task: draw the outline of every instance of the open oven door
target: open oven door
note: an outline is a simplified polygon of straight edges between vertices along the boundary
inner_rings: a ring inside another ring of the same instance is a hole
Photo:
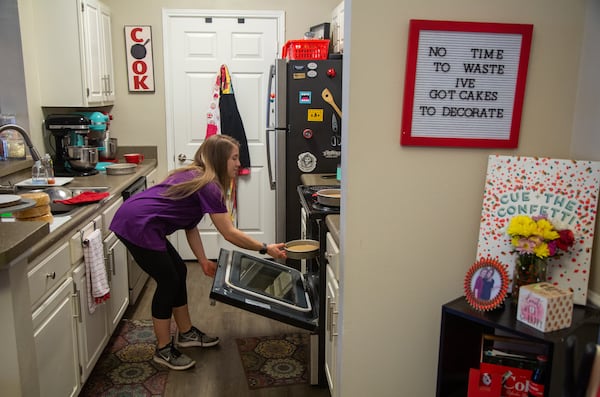
[[[258,258],[238,251],[229,251],[221,248],[219,256],[218,265],[211,292],[210,298],[278,321],[311,331],[316,331],[318,327],[318,308],[317,277],[310,274],[304,274],[293,268],[265,259]]]

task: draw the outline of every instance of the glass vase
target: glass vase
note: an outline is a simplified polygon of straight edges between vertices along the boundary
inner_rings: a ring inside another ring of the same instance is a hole
[[[540,258],[533,254],[523,254],[517,256],[513,275],[512,302],[516,305],[518,302],[519,290],[521,286],[546,281],[547,269],[547,260],[544,258]]]

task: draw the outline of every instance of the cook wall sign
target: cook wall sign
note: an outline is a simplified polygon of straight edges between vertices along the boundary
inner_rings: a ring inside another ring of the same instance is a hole
[[[514,24],[410,20],[401,138],[401,145],[517,148],[533,25],[527,24]]]
[[[128,81],[128,87],[130,92],[154,92],[153,56],[152,51],[152,37],[151,26],[140,25],[140,26],[124,26]]]

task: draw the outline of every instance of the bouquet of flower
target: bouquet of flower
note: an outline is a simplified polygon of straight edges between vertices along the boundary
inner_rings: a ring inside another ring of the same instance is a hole
[[[562,251],[567,252],[574,244],[574,235],[572,231],[568,229],[557,230],[545,215],[531,217],[524,215],[518,215],[511,219],[506,233],[511,237],[511,244],[515,247],[515,251],[520,255],[534,255],[542,259],[558,256]]]

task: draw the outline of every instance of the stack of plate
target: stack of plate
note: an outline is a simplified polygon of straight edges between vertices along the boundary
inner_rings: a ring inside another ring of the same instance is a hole
[[[25,199],[18,195],[6,194],[0,194],[0,213],[10,213],[18,211],[32,207],[36,204],[35,200]]]

